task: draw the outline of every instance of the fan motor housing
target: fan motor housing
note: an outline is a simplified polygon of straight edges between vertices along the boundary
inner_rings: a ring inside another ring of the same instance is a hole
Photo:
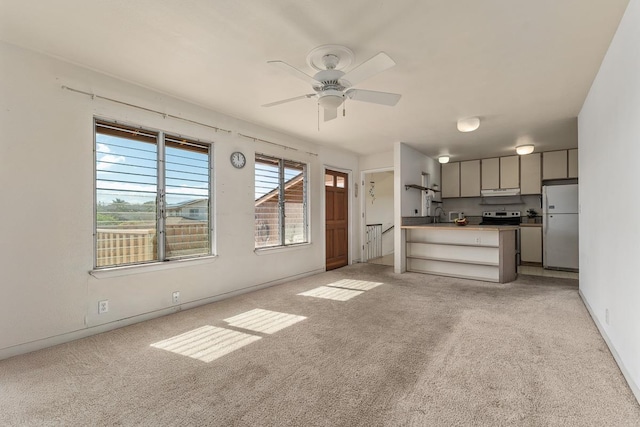
[[[314,90],[319,91],[319,90],[328,89],[343,90],[347,87],[340,82],[340,78],[346,73],[338,70],[322,70],[315,74],[313,78],[318,81],[322,83],[322,86],[318,85],[314,86]]]

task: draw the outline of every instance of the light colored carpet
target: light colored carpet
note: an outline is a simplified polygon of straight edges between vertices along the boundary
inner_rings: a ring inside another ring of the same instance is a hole
[[[385,255],[381,257],[371,259],[366,262],[368,263],[382,265],[390,266],[394,266],[394,255],[392,252],[391,254]]]
[[[358,264],[7,360],[0,361],[0,425],[101,425],[322,426],[448,426],[452,425],[531,426],[640,426],[640,408],[578,296],[576,280],[521,275],[516,282],[504,285],[408,273],[396,276],[388,266]],[[208,362],[151,345],[190,347],[184,337],[218,335],[220,329],[241,333],[242,345]],[[383,283],[345,301],[297,295],[342,280],[356,280]],[[272,334],[258,319],[272,322],[285,321]],[[245,324],[241,319],[251,316],[256,320]],[[261,339],[246,340],[247,334]],[[250,324],[254,330],[241,328]]]

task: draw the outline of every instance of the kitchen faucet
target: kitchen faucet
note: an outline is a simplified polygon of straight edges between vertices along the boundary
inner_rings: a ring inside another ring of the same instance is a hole
[[[435,207],[433,219],[433,223],[439,223],[440,215],[446,215],[445,212],[441,206]],[[438,211],[439,209],[441,213],[439,214],[438,215]]]

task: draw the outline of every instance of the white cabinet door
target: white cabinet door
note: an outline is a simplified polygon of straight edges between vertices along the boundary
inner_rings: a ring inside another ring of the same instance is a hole
[[[525,227],[520,228],[520,240],[521,262],[538,263],[542,264],[542,227]]]
[[[465,161],[460,163],[460,197],[480,197],[480,160],[474,160],[472,161]]]
[[[441,171],[442,198],[449,198],[460,197],[460,163],[458,162],[452,163],[442,164]]]
[[[482,159],[481,163],[482,167],[482,179],[481,185],[483,190],[488,189],[496,189],[500,188],[500,165],[499,158],[491,158],[487,159]]]
[[[519,179],[519,156],[510,156],[506,157],[500,157],[500,188],[519,188],[520,184]]]
[[[568,178],[577,178],[578,176],[578,149],[570,149],[572,150],[568,150]]]
[[[521,194],[525,195],[530,194],[541,194],[541,157],[540,153],[534,153],[521,156],[520,161],[520,184]]]
[[[567,178],[567,150],[563,150],[557,151],[544,152],[542,157],[543,161],[543,180],[550,179],[558,179]]]

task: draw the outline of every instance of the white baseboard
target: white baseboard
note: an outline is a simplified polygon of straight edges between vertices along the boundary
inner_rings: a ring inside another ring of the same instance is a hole
[[[1,349],[0,350],[0,360],[28,353],[94,335],[106,332],[123,327],[160,317],[175,313],[179,311],[193,308],[264,288],[273,286],[321,273],[325,271],[324,267],[318,269],[243,288],[233,291],[194,301],[186,302],[177,306],[173,306],[99,325],[85,328],[70,332]]]
[[[591,317],[609,349],[624,377],[638,402],[640,405],[640,388],[638,384],[636,384],[626,367],[621,357],[620,357],[607,334],[605,329],[595,315],[593,310],[584,296],[581,290],[579,290],[579,294]]]

